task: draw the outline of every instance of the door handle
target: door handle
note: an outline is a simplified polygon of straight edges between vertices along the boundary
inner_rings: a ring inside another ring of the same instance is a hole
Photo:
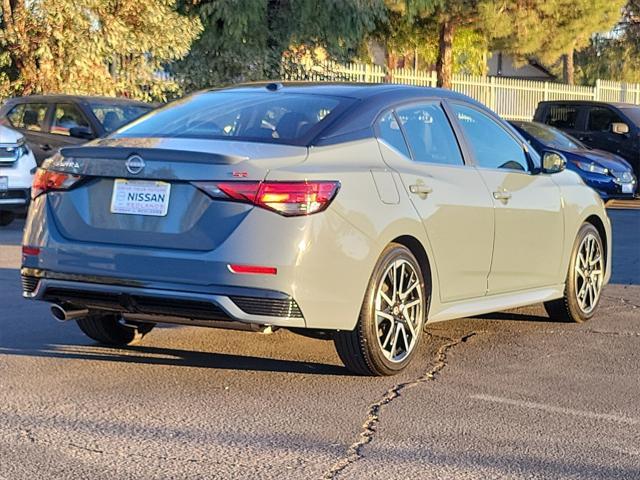
[[[416,193],[419,195],[427,195],[433,192],[433,188],[427,186],[419,183],[414,185],[409,185],[409,191],[412,193]]]
[[[493,192],[493,197],[497,200],[508,201],[512,196],[510,192],[506,190],[501,190]]]
[[[43,151],[49,151],[53,148],[48,144],[41,144],[40,147]]]
[[[421,198],[425,198],[428,194],[432,193],[433,189],[430,187],[426,185],[422,184],[414,184],[409,186],[409,189],[411,193],[419,195]]]

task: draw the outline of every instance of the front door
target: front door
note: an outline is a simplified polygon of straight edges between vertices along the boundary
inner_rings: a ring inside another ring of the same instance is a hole
[[[519,139],[487,114],[469,105],[453,103],[452,108],[464,133],[467,144],[474,157],[478,171],[490,191],[495,211],[495,235],[492,264],[488,282],[488,294],[497,294],[558,284],[562,277],[560,270],[564,240],[564,222],[560,191],[549,175],[532,173],[531,159]]]
[[[448,119],[438,101],[405,106],[383,115],[378,123],[378,134],[385,161],[400,174],[404,186],[415,208],[422,219],[434,256],[435,270],[440,288],[440,301],[445,302],[480,297],[486,294],[493,242],[493,207],[488,191],[476,169],[466,165]],[[406,146],[405,137],[411,150]]]

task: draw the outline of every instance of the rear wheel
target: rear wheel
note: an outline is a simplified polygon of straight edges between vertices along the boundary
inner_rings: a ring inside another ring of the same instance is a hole
[[[0,211],[0,227],[1,227],[7,226],[12,223],[15,218],[15,214],[13,212],[9,211]]]
[[[358,322],[354,330],[337,332],[334,336],[335,347],[341,359],[349,370],[355,373],[365,375],[393,375],[404,369],[410,362],[418,349],[421,339],[427,302],[424,280],[419,263],[409,249],[399,244],[390,244],[383,252],[375,268],[369,283]]]
[[[605,266],[605,255],[601,237],[596,228],[591,224],[585,223],[581,228],[575,240],[565,286],[564,298],[547,302],[544,305],[547,312],[550,317],[557,320],[581,323],[587,321],[594,315],[599,302],[604,282]]]
[[[154,325],[146,323],[126,324],[122,323],[121,317],[116,314],[92,314],[84,318],[78,319],[77,323],[80,328],[87,336],[96,341],[103,344],[115,346],[121,346],[133,344],[138,342],[148,333],[153,329]]]

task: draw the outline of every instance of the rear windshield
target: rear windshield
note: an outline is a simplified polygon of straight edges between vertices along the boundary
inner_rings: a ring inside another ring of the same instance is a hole
[[[327,121],[328,117],[337,115],[352,103],[353,99],[310,94],[299,94],[279,92],[262,92],[218,91],[196,94],[163,107],[116,132],[115,137],[163,137],[217,139],[228,139],[302,145],[322,128],[321,124]]]

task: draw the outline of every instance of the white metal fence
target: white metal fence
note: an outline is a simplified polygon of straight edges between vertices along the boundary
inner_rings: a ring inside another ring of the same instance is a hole
[[[597,80],[594,87],[570,85],[553,82],[547,82],[497,77],[489,77],[465,75],[453,75],[453,90],[463,93],[481,102],[505,118],[515,120],[531,120],[538,103],[545,100],[594,100],[640,104],[640,84],[631,84],[609,81]],[[436,87],[436,74],[432,71],[418,71],[404,68],[387,70],[380,66],[358,63],[341,64],[329,61],[316,64],[299,65],[297,70],[283,75],[288,80],[339,81],[380,83],[388,82],[432,87]]]

